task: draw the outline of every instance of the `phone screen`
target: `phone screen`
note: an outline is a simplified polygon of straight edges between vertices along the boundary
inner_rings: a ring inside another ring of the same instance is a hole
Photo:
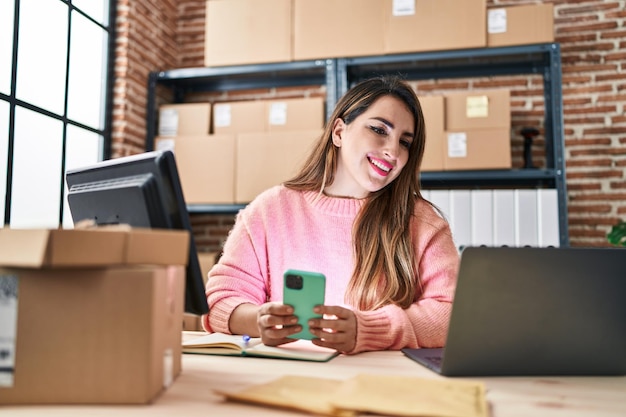
[[[283,304],[290,305],[294,308],[294,313],[298,318],[298,324],[302,326],[303,330],[301,332],[291,335],[290,338],[299,339],[313,339],[315,336],[310,333],[308,329],[308,321],[312,318],[318,318],[322,316],[313,313],[313,308],[317,305],[323,305],[325,297],[325,283],[326,279],[323,274],[315,272],[295,270],[290,269],[284,273]]]

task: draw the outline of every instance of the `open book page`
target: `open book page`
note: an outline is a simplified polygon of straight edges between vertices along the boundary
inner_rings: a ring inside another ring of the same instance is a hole
[[[182,341],[183,353],[192,353],[242,356],[246,350],[262,343],[260,338],[248,338],[241,335],[233,335],[221,333],[209,333],[198,337],[186,338]]]
[[[232,335],[220,333],[211,333],[197,337],[187,338],[182,342],[183,353],[210,354],[216,355],[247,356],[288,359],[324,362],[331,359],[339,354],[337,351],[317,346],[307,340],[299,340],[276,347],[267,346],[262,343],[260,338],[245,338],[240,335]]]
[[[278,346],[279,347],[272,347],[261,344],[256,345],[252,348],[246,350],[246,354],[250,356],[270,357],[323,362],[331,359],[340,353],[332,349],[317,346],[308,340],[301,339],[296,341]]]

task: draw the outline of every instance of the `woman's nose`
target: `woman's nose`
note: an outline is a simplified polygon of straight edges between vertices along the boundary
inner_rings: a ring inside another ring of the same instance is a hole
[[[400,148],[400,146],[399,141],[395,139],[390,139],[386,141],[384,151],[385,155],[392,159],[396,160],[399,154]]]

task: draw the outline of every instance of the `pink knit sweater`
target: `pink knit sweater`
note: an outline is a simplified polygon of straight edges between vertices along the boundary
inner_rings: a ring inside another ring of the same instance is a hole
[[[351,237],[353,222],[364,200],[325,197],[313,192],[297,192],[278,185],[261,194],[238,214],[236,223],[226,241],[222,257],[209,273],[207,291],[210,313],[202,319],[206,331],[230,333],[228,322],[232,311],[242,303],[262,304],[268,301],[282,302],[283,271],[290,269],[317,271],[327,275],[325,305],[338,305],[354,309],[358,321],[356,346],[351,353],[374,350],[399,349],[406,347],[442,347],[445,343],[459,262],[459,256],[448,225],[427,202],[420,201],[416,204],[415,219],[411,225],[418,268],[424,291],[407,310],[391,304],[373,311],[359,311],[345,304],[344,295],[354,267]]]

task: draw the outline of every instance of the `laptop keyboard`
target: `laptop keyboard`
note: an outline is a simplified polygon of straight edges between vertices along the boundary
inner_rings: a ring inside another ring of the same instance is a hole
[[[425,357],[426,360],[438,366],[441,366],[442,361],[442,357],[438,356],[429,356]]]

